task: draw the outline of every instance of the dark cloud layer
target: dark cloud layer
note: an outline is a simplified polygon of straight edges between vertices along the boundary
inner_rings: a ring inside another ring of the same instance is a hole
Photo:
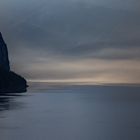
[[[0,16],[1,20],[0,24],[0,28],[4,35],[8,45],[9,45],[10,57],[12,61],[12,67],[24,75],[29,79],[54,79],[58,80],[69,79],[88,79],[95,82],[126,82],[139,83],[138,77],[140,69],[138,65],[140,61],[140,18],[139,1],[135,0],[135,1],[130,0],[126,3],[121,1],[113,0],[108,0],[105,2],[102,0],[95,1],[89,0],[73,0],[70,2],[61,0],[45,1],[43,0],[39,1],[35,0],[23,1],[18,2],[17,0],[10,1],[8,0],[2,0],[0,3]],[[126,65],[126,68],[121,67],[121,62]],[[133,62],[133,70],[129,65]],[[58,67],[62,65],[61,69]],[[115,63],[117,67],[114,66]]]

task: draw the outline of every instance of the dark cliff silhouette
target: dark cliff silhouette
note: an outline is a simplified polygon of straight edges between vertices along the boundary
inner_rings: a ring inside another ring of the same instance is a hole
[[[7,46],[4,41],[1,32],[0,35],[0,94],[7,93],[15,93],[26,92],[27,84],[26,80],[22,77],[19,75],[18,75],[10,70],[9,60]]]
[[[8,56],[8,52],[7,47],[4,41],[1,33],[0,34],[0,66],[4,69],[8,71],[10,71],[9,60]]]

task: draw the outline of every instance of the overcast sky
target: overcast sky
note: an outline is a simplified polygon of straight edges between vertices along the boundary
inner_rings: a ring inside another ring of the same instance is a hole
[[[63,0],[0,0],[0,29],[8,46],[12,71],[13,70],[21,74],[30,80],[39,81],[68,81],[102,83],[140,83],[140,2],[136,0]]]

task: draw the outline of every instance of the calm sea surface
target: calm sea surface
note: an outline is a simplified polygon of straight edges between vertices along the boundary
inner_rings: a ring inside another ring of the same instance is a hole
[[[38,90],[31,90],[21,96],[0,96],[0,140],[140,140],[140,87],[135,87],[95,86],[66,86],[62,87],[59,87],[42,89]]]

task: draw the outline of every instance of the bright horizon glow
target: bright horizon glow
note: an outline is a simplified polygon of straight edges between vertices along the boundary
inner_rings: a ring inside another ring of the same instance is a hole
[[[126,84],[127,86],[127,84],[132,85],[136,85],[134,84],[139,85],[139,81],[138,83],[126,82],[120,82],[122,81],[118,82],[120,81],[115,82],[111,82],[101,81],[97,81],[89,79],[84,80],[82,79],[83,80],[79,79],[71,79],[57,80],[38,80],[40,79],[36,80],[27,79],[28,82],[35,83],[53,83],[51,84],[55,83],[56,85],[56,83],[61,84],[61,83],[65,84],[69,84],[84,85],[106,85],[110,84],[108,85],[113,84],[121,84],[119,85],[123,84],[122,85]]]

